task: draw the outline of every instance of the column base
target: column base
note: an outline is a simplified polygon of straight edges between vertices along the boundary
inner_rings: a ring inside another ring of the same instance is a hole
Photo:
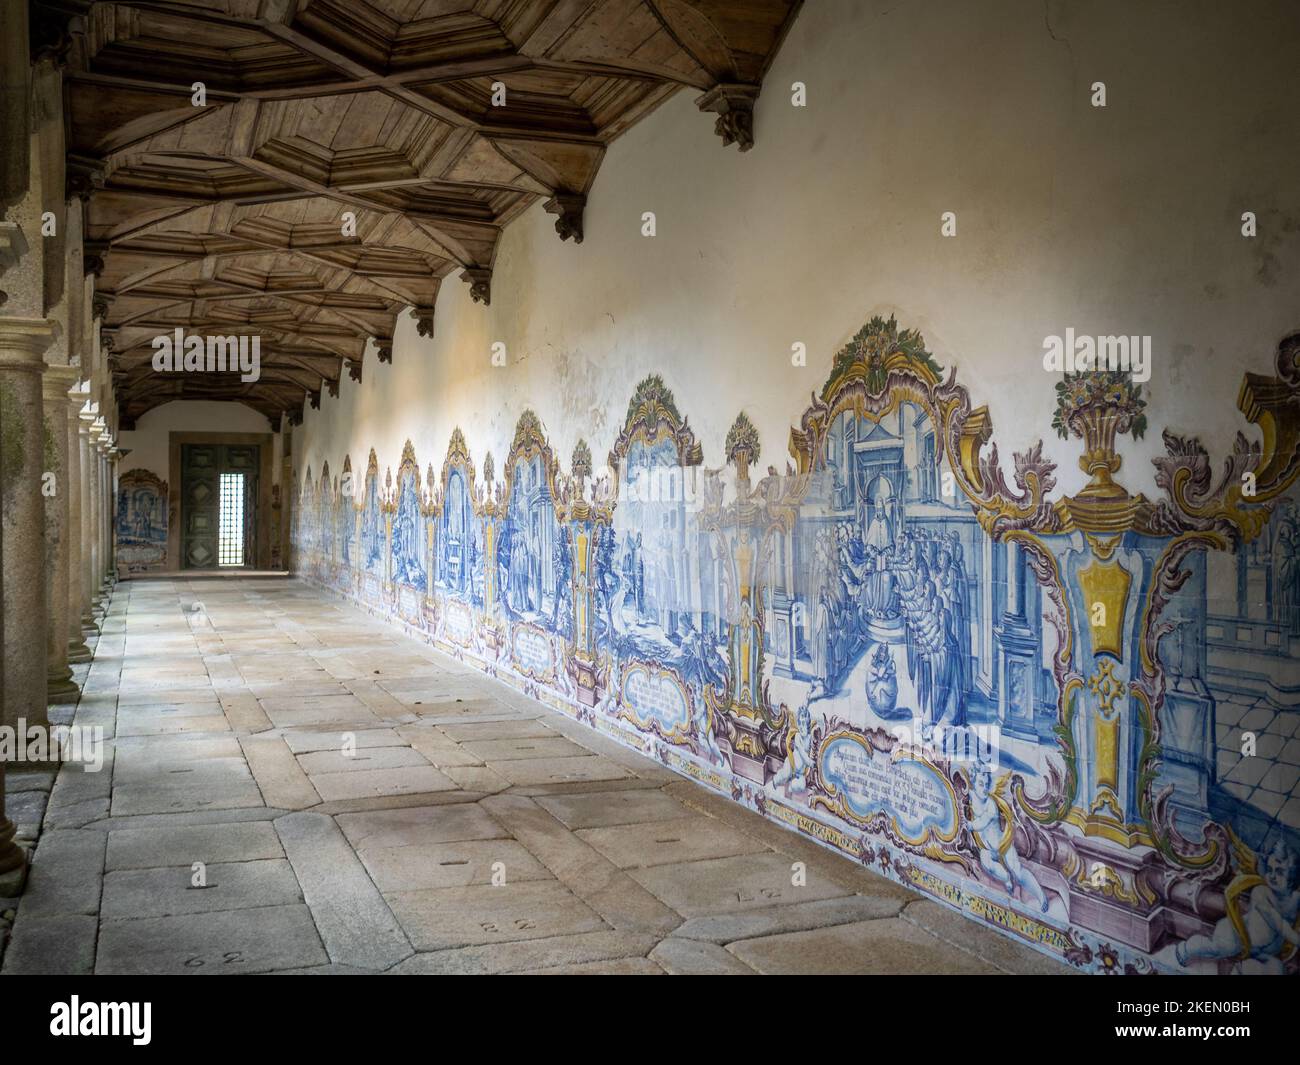
[[[69,676],[57,678],[51,675],[47,679],[47,702],[53,704],[77,703],[81,693],[80,688],[71,678],[71,671],[67,671]]]
[[[69,662],[78,664],[88,662],[93,660],[93,655],[88,646],[84,640],[74,640],[70,639],[68,645],[67,656]]]
[[[16,842],[16,827],[13,822],[6,818],[0,818],[0,897],[7,898],[18,896],[24,888],[28,869],[28,852]]]

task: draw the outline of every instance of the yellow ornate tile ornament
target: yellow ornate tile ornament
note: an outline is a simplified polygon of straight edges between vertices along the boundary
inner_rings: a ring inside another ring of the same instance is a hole
[[[1087,610],[1094,654],[1110,654],[1122,662],[1124,657],[1122,637],[1127,608],[1127,601],[1132,579],[1128,571],[1115,562],[1099,562],[1095,560],[1076,574]]]

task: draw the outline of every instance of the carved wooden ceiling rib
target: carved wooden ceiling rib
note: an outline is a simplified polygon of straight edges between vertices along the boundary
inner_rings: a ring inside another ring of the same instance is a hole
[[[94,272],[125,425],[160,403],[179,398],[239,399],[273,418],[337,387],[345,368],[356,381],[369,336],[390,359],[395,316],[410,307],[424,334],[430,331],[440,281],[455,273],[486,303],[497,241],[504,226],[541,198],[561,239],[582,240],[582,210],[608,143],[679,89],[696,90],[725,144],[752,145],[752,107],[768,65],[802,0],[145,0],[111,3],[82,0],[33,0],[33,54],[55,54],[65,61],[69,191],[87,200],[87,270]],[[151,339],[181,326],[188,332],[261,335],[262,379],[242,385],[235,374],[168,374],[153,371]],[[191,103],[194,82],[204,83],[206,107]],[[505,85],[506,106],[492,106],[495,82]],[[355,234],[343,235],[343,214],[355,214]]]

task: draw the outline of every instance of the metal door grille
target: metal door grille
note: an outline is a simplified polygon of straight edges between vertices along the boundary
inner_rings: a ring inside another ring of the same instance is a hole
[[[219,566],[244,566],[244,525],[245,475],[241,473],[221,473],[220,478],[220,498],[218,562]]]

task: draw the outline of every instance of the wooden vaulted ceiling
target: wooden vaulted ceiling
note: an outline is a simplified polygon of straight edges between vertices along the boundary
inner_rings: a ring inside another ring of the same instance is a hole
[[[69,191],[87,200],[86,250],[125,425],[159,403],[182,398],[239,399],[273,418],[337,391],[344,372],[359,380],[368,337],[390,359],[395,317],[410,308],[423,335],[431,333],[438,285],[451,274],[467,281],[476,300],[490,301],[494,253],[503,226],[541,198],[561,239],[582,240],[582,209],[609,142],[679,89],[694,90],[725,144],[752,145],[752,108],[764,73],[801,0],[137,0],[130,2],[37,1],[32,4],[33,57],[54,54],[65,67]],[[151,340],[180,326],[190,333],[261,336],[262,379],[246,385],[234,374],[172,374],[153,371]],[[203,82],[207,106],[192,104],[194,82]],[[505,86],[506,106],[493,106],[494,82]],[[355,216],[355,234],[343,230],[345,211]]]

